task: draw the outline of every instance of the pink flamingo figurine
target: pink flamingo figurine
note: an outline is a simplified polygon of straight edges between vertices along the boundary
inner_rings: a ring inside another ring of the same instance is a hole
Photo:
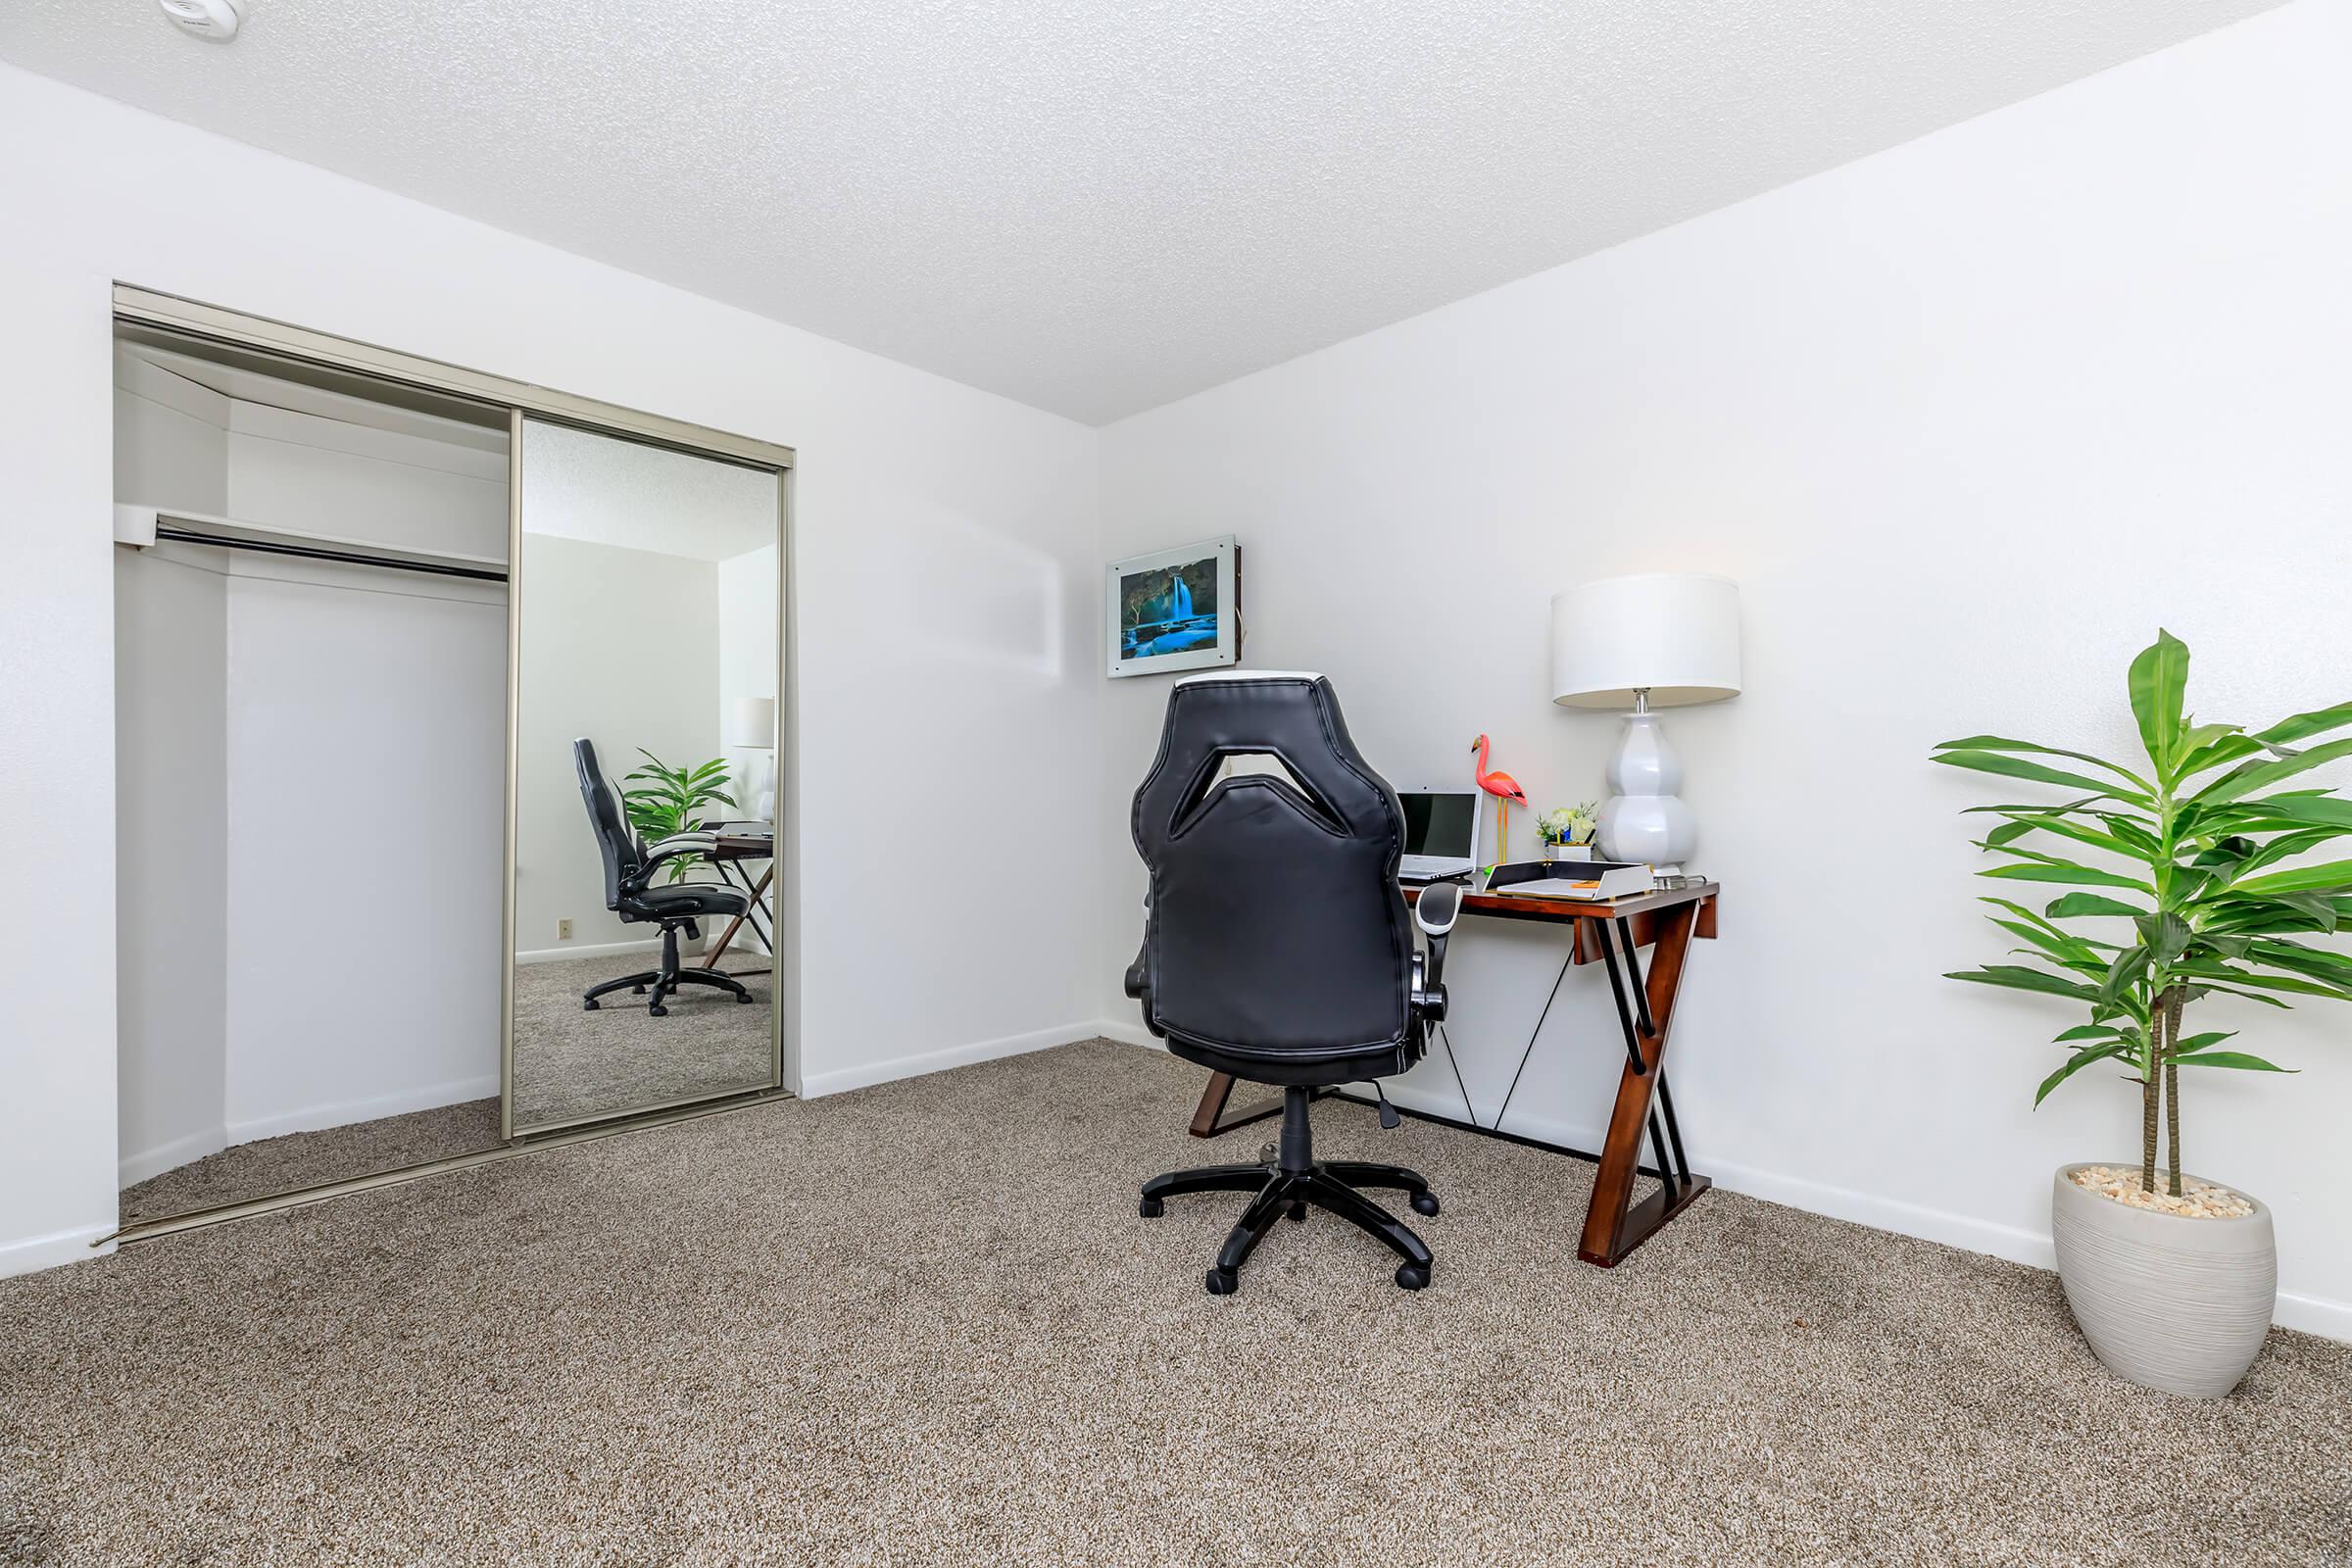
[[[1476,754],[1475,780],[1479,787],[1496,798],[1500,805],[1500,818],[1495,844],[1496,861],[1503,861],[1507,857],[1508,807],[1514,801],[1526,807],[1528,799],[1522,787],[1507,773],[1489,769],[1490,743],[1487,735],[1481,733],[1473,743],[1473,750]]]

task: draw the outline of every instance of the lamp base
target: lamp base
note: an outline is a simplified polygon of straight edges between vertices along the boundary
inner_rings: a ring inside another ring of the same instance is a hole
[[[1658,716],[1644,710],[1625,715],[1626,728],[1605,776],[1613,795],[1599,809],[1597,835],[1603,854],[1613,861],[1649,864],[1656,870],[1673,875],[1696,848],[1695,817],[1676,794],[1682,780],[1679,760],[1668,743]]]

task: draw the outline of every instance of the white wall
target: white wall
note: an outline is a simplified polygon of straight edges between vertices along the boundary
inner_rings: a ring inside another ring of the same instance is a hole
[[[121,1184],[124,1187],[222,1149],[226,1071],[227,961],[223,890],[227,876],[226,578],[215,567],[123,549],[116,555],[116,655],[122,726],[139,744],[120,754],[114,843],[117,851]]]
[[[498,595],[355,586],[365,568],[323,567],[311,582],[242,572],[227,579],[227,876],[225,886],[228,1065],[223,1109],[229,1144],[446,1104],[496,1093],[499,1084],[506,612]]]
[[[0,1273],[71,1259],[115,1226],[117,1116],[113,954],[113,855],[114,776],[110,283],[117,278],[796,447],[793,650],[798,692],[797,851],[784,871],[788,908],[806,886],[810,911],[788,957],[787,1006],[807,1089],[821,1092],[1087,1032],[1102,1004],[1081,954],[1093,951],[1092,835],[1040,833],[1025,850],[1030,875],[990,892],[992,919],[937,904],[915,910],[869,871],[879,852],[923,836],[915,807],[951,795],[986,820],[1091,821],[1099,744],[1092,661],[1097,438],[1089,428],[25,74],[0,67],[0,144],[25,151],[0,162],[1,290],[14,306],[0,402],[0,518],[10,569],[0,576],[0,858],[41,901],[0,900],[0,992],[12,1000],[0,1052]]]
[[[568,950],[645,946],[648,927],[625,924],[606,907],[602,861],[577,783],[572,743],[583,735],[596,744],[601,768],[615,792],[642,761],[640,746],[675,767],[719,755],[717,572],[712,562],[526,532],[524,536],[517,782],[516,949],[533,959],[564,956]],[[573,921],[569,942],[559,939],[559,921]]]
[[[1726,883],[1721,939],[1694,954],[1672,1070],[1693,1160],[1733,1189],[2044,1263],[2051,1169],[2136,1148],[2134,1092],[2097,1078],[2030,1108],[2068,1009],[1939,980],[2007,945],[1979,915],[1962,807],[1999,792],[1926,760],[1935,741],[1984,729],[2128,752],[2123,667],[2162,623],[2195,650],[2191,704],[2202,717],[2259,721],[2352,695],[2341,618],[2352,592],[2352,237],[2350,9],[2311,0],[1769,195],[1109,427],[1103,442],[1106,555],[1232,529],[1243,539],[1249,664],[1329,671],[1366,754],[1392,773],[1467,772],[1466,743],[1482,729],[1541,807],[1596,795],[1617,720],[1553,709],[1544,688],[1547,595],[1576,579],[1649,567],[1718,570],[1743,586],[1747,691],[1737,702],[1668,714],[1703,832],[1697,864]],[[2217,1000],[2200,1010],[2303,1077],[2210,1074],[2192,1084],[2184,1129],[2190,1169],[2246,1186],[2278,1209],[2284,1322],[2352,1337],[2352,1202],[2333,1161],[2352,1082],[2352,1008],[2315,1003],[2286,1015]],[[1481,1113],[1492,1114],[1551,980],[1558,948],[1539,931],[1480,921],[1453,945],[1454,1038]],[[1573,975],[1513,1102],[1512,1125],[1596,1147],[1619,1048],[1596,976]],[[1093,970],[1108,1016],[1133,1018],[1116,979],[1138,934],[1141,876],[1118,808],[1102,813],[1105,924]],[[1168,683],[1136,679],[1108,691],[1106,755],[1121,797],[1148,767]],[[1442,1061],[1414,1075],[1429,1103],[1459,1104]]]
[[[736,745],[736,707],[740,700],[776,697],[775,652],[779,630],[779,564],[776,547],[770,546],[719,560],[717,569],[719,652],[718,709],[719,732],[730,770],[730,789],[742,817],[752,818],[757,810],[756,784],[772,767],[774,751]]]

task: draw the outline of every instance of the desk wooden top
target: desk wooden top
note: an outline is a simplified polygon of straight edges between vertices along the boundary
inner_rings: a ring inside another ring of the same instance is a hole
[[[1639,947],[1654,942],[1660,915],[1685,906],[1697,905],[1691,935],[1705,939],[1716,938],[1721,886],[1711,881],[1693,887],[1663,890],[1611,901],[1580,901],[1555,897],[1515,895],[1505,892],[1464,892],[1462,912],[1499,918],[1570,924],[1576,962],[1599,961],[1601,955],[1593,922],[1626,917]],[[1404,886],[1401,890],[1408,904],[1416,902],[1421,888]]]

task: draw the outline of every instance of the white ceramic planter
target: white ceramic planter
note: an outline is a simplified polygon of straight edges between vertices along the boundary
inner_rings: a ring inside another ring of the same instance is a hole
[[[2099,1360],[2116,1374],[2137,1385],[2191,1397],[2216,1398],[2231,1391],[2258,1354],[2270,1327],[2276,1297],[2276,1249],[2272,1212],[2257,1200],[2249,1216],[2228,1219],[2186,1217],[2127,1205],[2076,1185],[2071,1176],[2083,1165],[2061,1166],[2053,1186],[2053,1233],[2062,1284],[2072,1311]],[[2137,1159],[2102,1162],[2135,1169]]]

